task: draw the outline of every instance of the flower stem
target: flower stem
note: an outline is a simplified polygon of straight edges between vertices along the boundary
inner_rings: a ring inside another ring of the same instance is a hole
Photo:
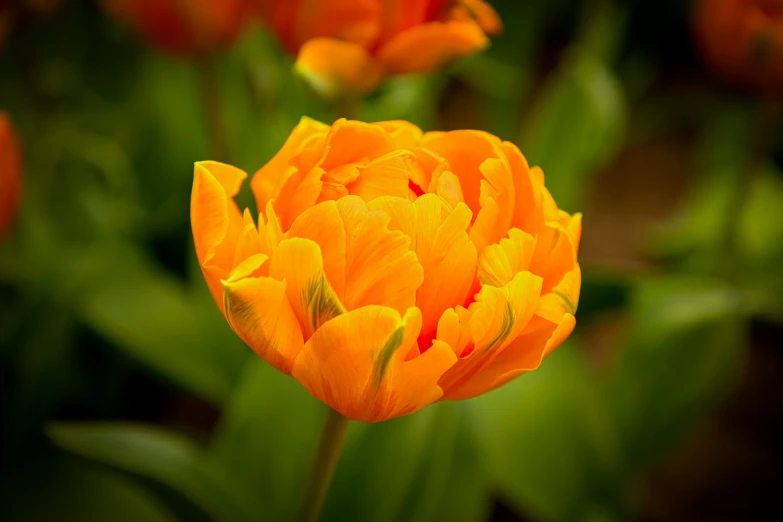
[[[330,407],[323,427],[306,494],[301,505],[299,522],[317,522],[321,508],[328,492],[342,448],[347,428],[350,420]]]
[[[212,159],[222,162],[228,162],[230,158],[226,123],[224,115],[218,76],[215,67],[214,57],[209,54],[198,58],[196,63],[200,79],[204,107],[210,142]]]

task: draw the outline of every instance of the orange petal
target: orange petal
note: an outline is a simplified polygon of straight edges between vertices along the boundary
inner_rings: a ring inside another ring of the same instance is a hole
[[[300,45],[315,37],[328,37],[365,46],[377,38],[379,31],[379,20],[381,16],[381,10],[377,0],[328,0],[330,1],[304,2],[297,14],[295,27],[293,27],[294,39]],[[278,3],[284,4],[291,0],[284,0]]]
[[[237,194],[246,175],[243,171],[227,165],[215,162],[200,162],[195,165],[193,186],[191,200],[191,222],[197,256],[210,290],[218,306],[223,310],[222,287],[221,281],[232,268],[238,240],[243,228],[243,220],[238,208],[232,198]]]
[[[454,21],[450,22],[431,22],[415,26],[392,37],[378,52],[378,58],[388,74],[423,73],[438,69],[453,59],[480,51],[489,46],[489,41],[481,29],[475,23]]]
[[[477,253],[466,232],[472,216],[470,209],[464,204],[459,204],[452,210],[448,209],[441,198],[434,194],[425,194],[413,202],[400,198],[387,197],[379,198],[368,204],[370,210],[378,209],[390,216],[389,229],[400,230],[410,238],[413,250],[424,271],[424,282],[416,294],[416,304],[421,310],[424,319],[423,334],[430,340],[435,337],[438,322],[445,310],[464,303],[475,278]]]
[[[451,18],[465,21],[472,20],[488,35],[495,35],[500,33],[503,29],[503,25],[499,17],[493,8],[488,4],[482,0],[459,0],[458,5],[451,11]]]
[[[254,351],[277,369],[290,374],[296,357],[302,351],[304,344],[301,329],[286,294],[286,283],[267,277],[247,277],[236,281],[227,282],[225,286],[225,302],[226,316],[230,325],[240,338]]]
[[[377,122],[372,124],[382,128],[390,134],[395,144],[395,148],[402,149],[412,150],[416,148],[423,133],[419,127],[407,121],[401,120],[390,120],[392,121]]]
[[[251,181],[251,188],[256,199],[257,208],[264,209],[269,201],[277,197],[284,183],[295,172],[300,169],[291,169],[290,162],[306,148],[322,150],[325,137],[329,130],[328,126],[304,116],[293,130],[283,146],[279,151],[269,162],[256,172]],[[309,170],[313,164],[307,166],[304,170]]]
[[[442,173],[437,176],[436,186],[434,187],[435,193],[446,201],[450,208],[454,208],[460,203],[464,203],[464,198],[459,180],[452,172],[444,170]]]
[[[403,316],[391,308],[379,306],[367,306],[343,314],[322,325],[310,339],[295,362],[292,375],[316,397],[349,418],[365,422],[375,422],[414,412],[439,399],[442,393],[436,381],[456,358],[445,344],[409,361],[403,360],[415,344],[420,325],[420,313],[414,308]]]
[[[427,17],[429,13],[430,6],[433,2],[430,0],[388,0],[380,2],[383,7],[383,11],[381,19],[383,27],[379,36],[379,41],[383,42],[387,41],[394,35],[427,21]]]
[[[476,302],[471,305],[467,325],[474,349],[460,359],[441,380],[440,384],[448,396],[453,390],[469,380],[499,355],[525,328],[533,317],[539,305],[541,285],[541,278],[529,272],[520,272],[507,284],[501,287],[483,285],[477,297]]]
[[[488,246],[482,250],[478,262],[478,278],[482,284],[493,286],[502,286],[506,284],[520,271],[528,271],[536,243],[535,237],[515,228],[509,231],[509,237],[501,239],[499,243]]]
[[[4,113],[0,111],[0,240],[5,237],[14,220],[20,201],[20,197],[22,190],[22,170],[20,150],[14,130],[10,120]],[[4,13],[0,12],[0,42],[2,42],[2,17]]]
[[[409,180],[412,175],[420,178],[421,174],[415,175],[414,171],[420,170],[415,154],[406,150],[399,150],[387,154],[371,162],[364,167],[358,169],[360,174],[357,179],[346,187],[350,193],[358,196],[367,201],[383,196],[407,197],[409,186]]]
[[[560,283],[567,273],[574,269],[577,263],[576,252],[571,234],[557,222],[550,222],[544,226],[537,238],[536,247],[530,262],[530,270],[544,278],[543,292],[547,293]]]
[[[515,197],[515,190],[512,167],[503,150],[501,141],[487,132],[464,130],[441,133],[426,133],[422,139],[422,146],[434,152],[447,162],[452,172],[458,177],[465,202],[473,210],[476,221],[480,220],[481,238],[476,238],[479,251],[484,244],[495,243],[505,236],[512,223]],[[485,215],[481,217],[481,211],[486,209]],[[491,205],[497,208],[487,209]]]
[[[561,223],[568,231],[571,236],[575,251],[578,251],[581,239],[582,227],[582,214],[578,213],[571,216],[561,210]]]
[[[269,275],[276,280],[285,281],[288,299],[302,329],[305,341],[324,323],[345,311],[341,303],[326,277],[321,251],[318,244],[308,239],[292,238],[281,241],[274,253],[270,264]]]
[[[572,270],[567,272],[559,284],[554,287],[550,293],[542,295],[540,304],[536,315],[546,319],[556,324],[560,322],[565,314],[575,315],[577,309],[580,295],[581,283],[581,273],[580,268],[578,265]]]
[[[320,166],[328,173],[333,169],[341,168],[347,165],[357,164],[362,166],[373,160],[396,150],[395,144],[392,135],[381,126],[352,120],[339,119],[333,125],[327,137],[327,152]]]
[[[383,76],[383,72],[379,64],[362,45],[330,38],[322,38],[309,39],[301,46],[296,62],[295,69],[312,87],[317,93],[326,98],[333,98],[344,95],[348,96],[369,92],[379,84]]]
[[[345,227],[346,235],[346,285],[343,303],[350,310],[372,304],[384,305],[395,309],[401,313],[416,303],[416,292],[423,282],[423,270],[418,261],[415,253],[410,250],[410,238],[398,230],[389,230],[388,225],[390,218],[388,214],[380,211],[370,211],[364,201],[356,196],[347,196],[337,201],[337,206]]]
[[[495,358],[472,377],[464,382],[459,386],[445,390],[444,399],[453,400],[466,399],[477,396],[497,388],[517,377],[540,366],[542,360],[563,342],[571,333],[576,325],[573,315],[566,314],[559,323],[547,323],[546,327],[533,326],[531,320],[530,334],[525,332],[512,342]]]
[[[262,241],[259,231],[250,214],[249,208],[244,210],[243,217],[243,222],[244,226],[238,238],[235,250],[232,266],[237,265],[252,255],[262,253],[268,253],[265,239]]]
[[[543,174],[539,168],[530,168],[527,161],[516,146],[509,142],[502,142],[501,147],[509,163],[513,179],[515,199],[512,220],[512,226],[516,227],[535,236],[543,225],[546,220],[544,216],[542,191],[543,185]]]
[[[330,284],[341,300],[345,290],[346,266],[346,232],[344,228],[344,224],[334,201],[327,201],[318,204],[302,213],[293,223],[288,233],[289,238],[299,237],[312,240],[320,247],[320,251],[323,258],[323,269]]]
[[[493,238],[498,234],[499,230],[497,225],[500,217],[501,210],[494,198],[487,198],[478,212],[476,219],[471,229],[469,234],[471,241],[475,244],[477,249],[481,251],[489,244],[493,242]]]

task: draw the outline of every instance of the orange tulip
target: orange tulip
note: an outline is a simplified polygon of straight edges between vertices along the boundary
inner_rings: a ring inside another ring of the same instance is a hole
[[[499,32],[502,24],[493,9],[481,0],[317,0],[306,2],[299,0],[256,0],[262,16],[276,33],[285,47],[297,57],[297,70],[325,95],[330,96],[346,91],[364,92],[372,90],[387,75],[428,72],[438,68],[454,58],[475,53],[490,45],[486,35]]]
[[[764,90],[783,88],[783,0],[702,0],[694,11],[693,22],[694,32],[701,54],[715,72],[730,81],[746,86]]]
[[[235,332],[260,356],[304,385],[316,397],[350,419],[372,423],[411,413],[441,399],[463,399],[485,393],[534,368],[573,331],[581,281],[577,255],[582,219],[559,210],[545,186],[542,170],[530,167],[516,146],[481,131],[423,132],[411,123],[396,121],[371,124],[339,119],[332,127],[304,118],[277,155],[254,175],[251,184],[260,213],[257,224],[248,209],[242,213],[233,200],[247,175],[233,166],[212,162],[196,163],[190,215],[197,255],[210,291]]]
[[[0,112],[0,238],[5,236],[11,225],[18,206],[21,189],[21,161],[18,147],[10,121],[4,113]]]
[[[245,21],[247,0],[104,0],[107,9],[130,25],[154,46],[166,52],[177,55],[190,56],[207,53],[231,44],[240,33]]]

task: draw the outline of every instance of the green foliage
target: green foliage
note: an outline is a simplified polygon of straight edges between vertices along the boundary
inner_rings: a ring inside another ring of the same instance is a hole
[[[255,520],[252,509],[238,493],[243,489],[228,479],[226,474],[216,466],[210,466],[202,449],[195,445],[189,438],[157,427],[122,423],[88,423],[84,424],[55,424],[48,429],[49,436],[61,446],[77,454],[155,483],[181,495],[195,514],[199,513],[201,519],[225,522],[238,522]]]
[[[305,487],[321,424],[324,418],[325,407],[309,395],[296,381],[271,367],[261,360],[253,358],[246,366],[226,407],[225,413],[210,449],[210,459],[232,472],[237,478],[251,487],[254,499],[270,520],[290,520],[295,516],[301,495]]]
[[[723,397],[740,373],[747,325],[742,298],[733,288],[718,280],[694,276],[668,276],[641,282],[634,289],[631,308],[633,312],[630,331],[622,346],[619,358],[606,387],[607,400],[611,406],[614,422],[622,436],[624,452],[631,471],[637,472],[667,450],[689,430],[698,419],[698,413],[712,407]]]
[[[62,456],[47,459],[45,466],[40,462],[15,475],[16,488],[20,494],[12,498],[4,498],[4,519],[22,522],[34,522],[42,520],[56,520],[64,522],[82,522],[86,520],[111,520],[119,522],[137,522],[141,520],[152,522],[175,522],[179,519],[166,509],[148,492],[132,480],[116,472],[100,469],[92,465],[86,465]]]
[[[572,343],[560,348],[536,371],[494,392],[473,400],[470,405],[475,424],[482,427],[477,432],[493,478],[505,498],[523,513],[528,513],[537,520],[585,520],[593,512],[610,513],[615,518],[622,518],[624,486],[624,463],[619,448],[619,436],[588,366]]]
[[[192,304],[193,296],[181,283],[162,272],[148,260],[141,258],[138,252],[122,245],[116,245],[107,261],[106,271],[96,274],[99,282],[79,302],[79,316],[88,324],[140,362],[148,366],[160,375],[217,404],[221,404],[228,395],[247,356],[246,348],[233,336],[213,304],[208,302],[209,312],[200,313]]]

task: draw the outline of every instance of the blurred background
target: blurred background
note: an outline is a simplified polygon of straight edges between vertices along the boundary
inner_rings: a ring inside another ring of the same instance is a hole
[[[657,1],[585,0],[494,0],[506,29],[487,52],[454,63],[436,74],[392,79],[357,109],[362,120],[408,119],[426,129],[481,128],[519,145],[531,164],[541,165],[560,208],[585,214],[580,259],[584,280],[575,334],[534,372],[474,401],[436,404],[412,416],[376,425],[352,425],[322,521],[519,521],[783,521],[783,136],[780,132],[783,59],[783,18],[777,2],[760,0]],[[232,332],[210,298],[196,261],[190,233],[189,202],[194,161],[224,156],[251,174],[272,157],[303,114],[330,123],[341,113],[291,73],[291,59],[259,24],[251,24],[208,63],[166,53],[89,0],[4,0],[0,2],[0,107],[13,123],[22,161],[19,205],[0,239],[0,514],[3,521],[290,521],[303,488],[326,409],[291,379],[266,366]],[[729,21],[719,19],[721,4],[735,5]],[[215,118],[225,119],[227,134],[215,137]],[[743,8],[757,17],[745,24]]]

